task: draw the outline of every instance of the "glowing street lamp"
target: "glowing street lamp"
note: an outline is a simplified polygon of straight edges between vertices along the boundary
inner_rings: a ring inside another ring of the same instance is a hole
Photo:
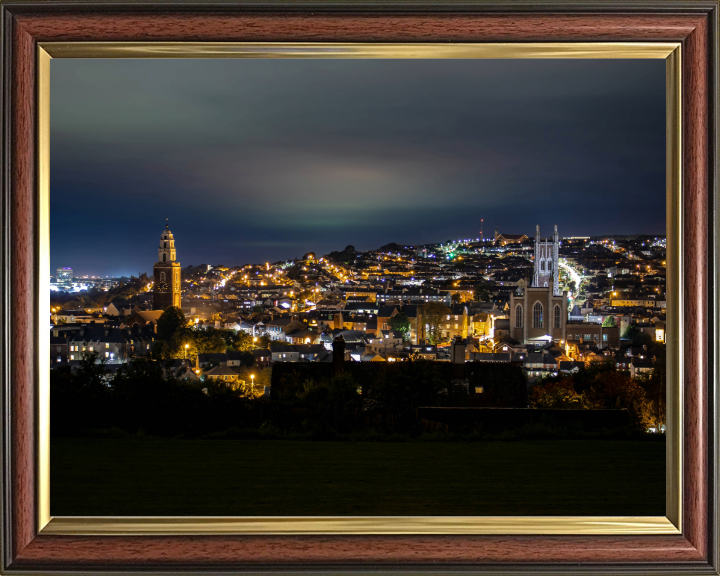
[[[254,393],[254,376],[255,378],[254,374],[251,374],[252,389],[253,395]]]
[[[185,344],[184,349],[184,359],[188,358],[187,357],[187,351],[189,347],[189,344]]]

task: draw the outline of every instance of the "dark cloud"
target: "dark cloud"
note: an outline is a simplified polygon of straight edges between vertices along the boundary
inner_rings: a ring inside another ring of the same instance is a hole
[[[53,268],[68,264],[81,273],[106,275],[151,270],[159,231],[170,217],[182,265],[201,262],[235,264],[291,258],[310,250],[324,253],[350,243],[363,250],[389,242],[429,242],[476,235],[481,216],[487,233],[495,227],[517,233],[557,224],[564,235],[665,231],[665,66],[662,60],[308,60],[256,59],[184,60],[59,60],[51,62],[51,252]]]

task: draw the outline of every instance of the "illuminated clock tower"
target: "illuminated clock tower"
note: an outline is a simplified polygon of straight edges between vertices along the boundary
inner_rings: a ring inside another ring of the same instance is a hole
[[[158,310],[164,310],[172,306],[181,307],[181,272],[180,263],[176,261],[176,252],[173,235],[167,224],[161,236],[158,251],[158,260],[154,267],[153,309]]]

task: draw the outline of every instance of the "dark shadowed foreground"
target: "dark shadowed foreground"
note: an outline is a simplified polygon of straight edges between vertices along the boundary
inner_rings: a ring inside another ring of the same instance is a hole
[[[571,515],[665,515],[665,442],[592,441],[446,442],[327,442],[271,440],[53,439],[51,447],[51,512],[53,516],[88,515]]]

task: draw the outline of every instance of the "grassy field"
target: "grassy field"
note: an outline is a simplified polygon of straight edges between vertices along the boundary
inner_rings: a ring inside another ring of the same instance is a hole
[[[53,439],[51,445],[51,514],[56,515],[508,515],[665,515],[665,444],[661,442],[598,441],[444,442],[404,443],[218,440],[169,440]]]

